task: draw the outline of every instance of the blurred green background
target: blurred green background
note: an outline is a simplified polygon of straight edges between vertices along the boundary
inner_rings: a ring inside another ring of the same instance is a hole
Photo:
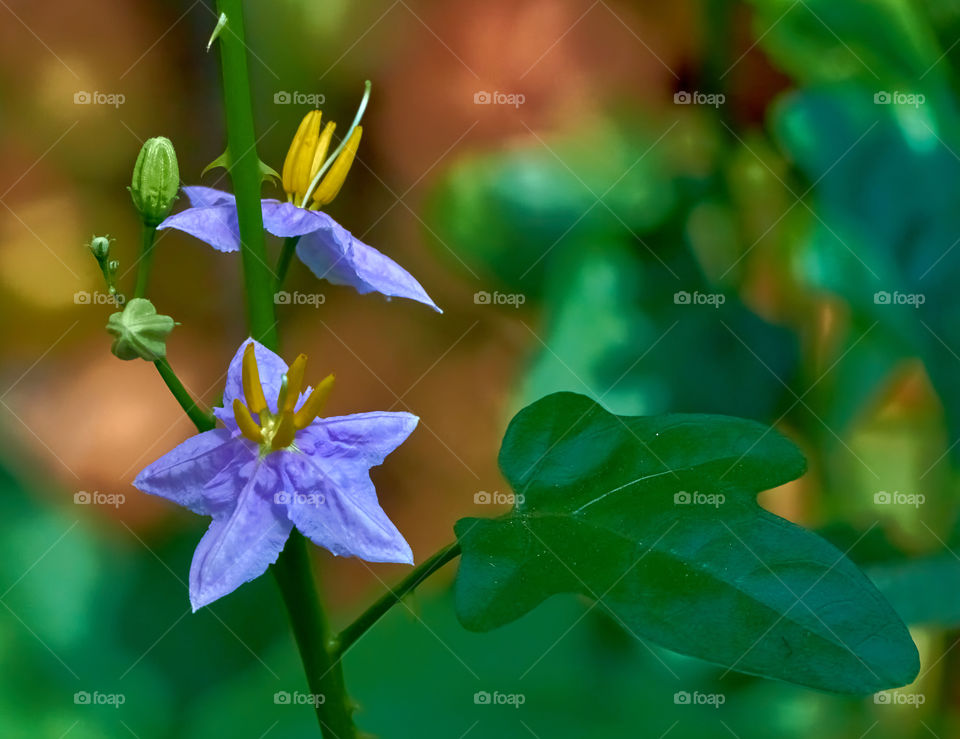
[[[776,0],[639,3],[624,0],[280,1],[246,4],[261,158],[278,169],[310,95],[323,95],[323,114],[346,125],[368,77],[375,85],[358,162],[330,213],[354,234],[395,258],[415,275],[446,313],[318,283],[296,262],[287,289],[324,296],[324,304],[280,307],[284,353],[302,352],[339,379],[329,412],[404,409],[422,416],[419,431],[374,474],[382,502],[422,560],[450,540],[457,517],[498,513],[473,496],[505,487],[494,460],[506,422],[521,406],[557,389],[586,393],[623,415],[691,410],[745,416],[777,426],[805,449],[811,470],[798,482],[760,496],[770,510],[821,532],[864,567],[911,625],[924,664],[918,681],[891,697],[852,699],[738,675],[640,643],[588,602],[565,596],[490,636],[466,633],[452,616],[451,565],[362,639],[344,662],[360,728],[384,737],[566,737],[619,736],[948,737],[960,735],[960,565],[956,487],[960,454],[960,149],[960,2],[950,0]],[[135,472],[185,438],[192,428],[149,365],[115,360],[103,328],[112,307],[96,302],[100,274],[83,245],[94,234],[110,233],[129,290],[139,225],[125,189],[141,141],[160,134],[175,141],[185,184],[225,185],[221,171],[199,174],[224,148],[216,54],[203,51],[216,17],[206,3],[97,0],[56,6],[12,0],[0,9],[0,331],[0,666],[0,735],[7,737],[315,737],[312,708],[276,701],[306,688],[273,579],[262,578],[192,616],[185,587],[192,551],[207,522],[131,488]],[[168,343],[171,361],[195,395],[215,403],[226,364],[245,335],[237,261],[181,234],[166,231],[158,242],[151,298],[181,323]],[[341,559],[316,551],[321,585],[341,626],[405,570]],[[521,707],[474,704],[477,691],[523,694]],[[677,704],[677,692],[723,694],[723,706]],[[121,706],[83,704],[82,694],[123,697]]]

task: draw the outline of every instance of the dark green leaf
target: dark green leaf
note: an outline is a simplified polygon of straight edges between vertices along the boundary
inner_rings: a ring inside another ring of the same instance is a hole
[[[484,632],[517,619],[555,593],[580,593],[598,601],[635,636],[741,671],[835,691],[864,694],[910,682],[919,670],[917,651],[902,621],[859,569],[827,541],[758,507],[755,494],[800,476],[806,464],[798,448],[777,433],[752,421],[716,416],[617,417],[584,396],[558,392],[521,411],[510,424],[501,449],[500,464],[518,497],[513,511],[498,519],[462,519],[455,528],[464,552],[456,587],[458,617],[467,628]],[[715,496],[713,505],[683,502],[685,495]]]

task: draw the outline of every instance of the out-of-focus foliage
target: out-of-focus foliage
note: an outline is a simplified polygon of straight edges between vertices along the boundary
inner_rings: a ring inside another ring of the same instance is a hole
[[[546,140],[534,138],[532,143],[518,144],[497,155],[464,158],[451,169],[442,188],[436,190],[429,212],[441,238],[457,244],[470,264],[479,266],[501,289],[537,295],[542,289],[552,251],[589,251],[594,243],[621,237],[624,232],[648,233],[661,225],[675,204],[677,183],[673,180],[674,168],[654,146],[653,138],[633,128],[595,125]]]
[[[0,735],[14,737],[59,736],[98,737],[123,735],[124,723],[145,739],[179,735],[183,713],[227,674],[260,671],[277,682],[280,676],[257,655],[284,638],[286,623],[271,581],[254,583],[237,596],[245,605],[223,617],[212,611],[191,617],[183,571],[178,572],[193,550],[188,531],[163,543],[145,541],[128,528],[111,537],[89,520],[57,507],[38,508],[17,478],[6,468],[0,469],[0,571],[3,608],[0,612],[3,637],[2,673],[16,678],[5,683],[0,714]],[[271,693],[259,699],[258,712],[267,718],[275,708]],[[286,677],[289,684],[299,679],[298,665]],[[102,495],[82,490],[77,496]]]
[[[700,263],[679,219],[690,217],[693,230],[706,218],[726,217],[722,205],[710,211],[689,212],[691,197],[701,198],[720,186],[685,167],[686,128],[699,135],[693,120],[665,124],[659,138],[630,126],[632,145],[597,150],[595,132],[584,132],[555,141],[536,140],[527,146],[456,167],[434,196],[434,211],[445,228],[441,234],[460,246],[465,264],[479,264],[500,289],[542,299],[547,328],[535,362],[521,385],[517,406],[562,389],[587,394],[622,414],[651,414],[669,410],[715,412],[765,418],[784,406],[784,384],[794,373],[798,355],[795,338],[749,309],[720,272]],[[697,299],[710,299],[715,309],[705,311]],[[726,255],[732,263],[738,256],[734,244]],[[708,223],[705,229],[716,237],[716,223]],[[709,156],[709,144],[700,154]]]

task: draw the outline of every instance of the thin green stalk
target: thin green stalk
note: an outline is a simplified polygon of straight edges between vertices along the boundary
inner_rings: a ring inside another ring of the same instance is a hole
[[[135,298],[144,298],[146,295],[150,273],[152,268],[153,254],[156,232],[156,227],[143,224],[141,232],[141,254],[138,265],[137,277],[134,295]]]
[[[295,638],[300,651],[311,694],[323,697],[315,702],[323,735],[332,739],[354,739],[357,733],[352,720],[353,706],[346,692],[337,644],[330,631],[329,624],[316,594],[309,555],[304,537],[294,528],[273,569],[274,573],[287,607]]]
[[[454,542],[437,552],[418,566],[394,588],[390,590],[374,603],[353,622],[341,632],[337,640],[341,657],[359,638],[396,604],[438,570],[461,554],[459,542]]]
[[[276,272],[276,290],[280,292],[294,254],[299,237],[287,237],[284,241],[283,247],[277,263]]]
[[[217,0],[218,11],[226,17],[219,39],[227,133],[228,169],[236,197],[241,243],[241,256],[247,305],[247,314],[251,336],[275,351],[278,344],[273,300],[274,284],[273,275],[267,261],[260,201],[262,178],[257,150],[245,44],[242,0]]]
[[[170,391],[200,432],[208,431],[215,427],[215,418],[208,412],[203,409],[194,401],[177,376],[166,358],[156,360],[154,364]]]
[[[217,7],[221,17],[226,16],[219,35],[228,136],[229,171],[236,197],[241,240],[241,252],[250,334],[272,350],[278,350],[274,300],[275,277],[267,263],[260,202],[261,174],[257,153],[244,36],[242,0],[218,0]],[[303,537],[294,530],[272,569],[283,596],[311,691],[324,697],[316,702],[316,710],[322,733],[328,739],[355,739],[356,731],[351,718],[351,704],[346,692],[336,644],[330,635],[327,619],[317,593],[310,566],[309,556]]]

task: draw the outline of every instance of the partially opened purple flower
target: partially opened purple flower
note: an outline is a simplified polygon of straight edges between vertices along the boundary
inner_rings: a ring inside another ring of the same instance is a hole
[[[416,280],[395,262],[374,248],[360,241],[319,208],[331,203],[340,190],[353,162],[363,130],[355,123],[346,139],[330,158],[326,158],[335,127],[334,122],[328,122],[321,133],[321,112],[313,109],[304,117],[289,149],[282,172],[282,186],[287,195],[287,202],[271,199],[261,200],[264,229],[278,237],[298,237],[296,255],[317,277],[335,284],[351,285],[361,293],[378,292],[386,296],[409,298],[441,311]],[[190,234],[223,252],[238,251],[241,244],[234,195],[207,187],[183,187],[193,207],[165,219],[157,228],[173,228]],[[366,103],[366,96],[357,117],[359,121]]]
[[[196,550],[190,572],[190,599],[194,612],[262,574],[277,559],[294,525],[309,539],[339,556],[355,556],[371,562],[414,563],[410,547],[380,506],[369,472],[408,437],[418,423],[418,417],[404,412],[376,412],[318,419],[334,383],[331,374],[314,389],[302,389],[307,356],[300,354],[289,368],[278,355],[249,338],[240,348],[229,366],[222,408],[215,409],[215,414],[226,426],[194,436],[143,470],[133,484],[143,492],[164,497],[197,513],[214,517]]]

